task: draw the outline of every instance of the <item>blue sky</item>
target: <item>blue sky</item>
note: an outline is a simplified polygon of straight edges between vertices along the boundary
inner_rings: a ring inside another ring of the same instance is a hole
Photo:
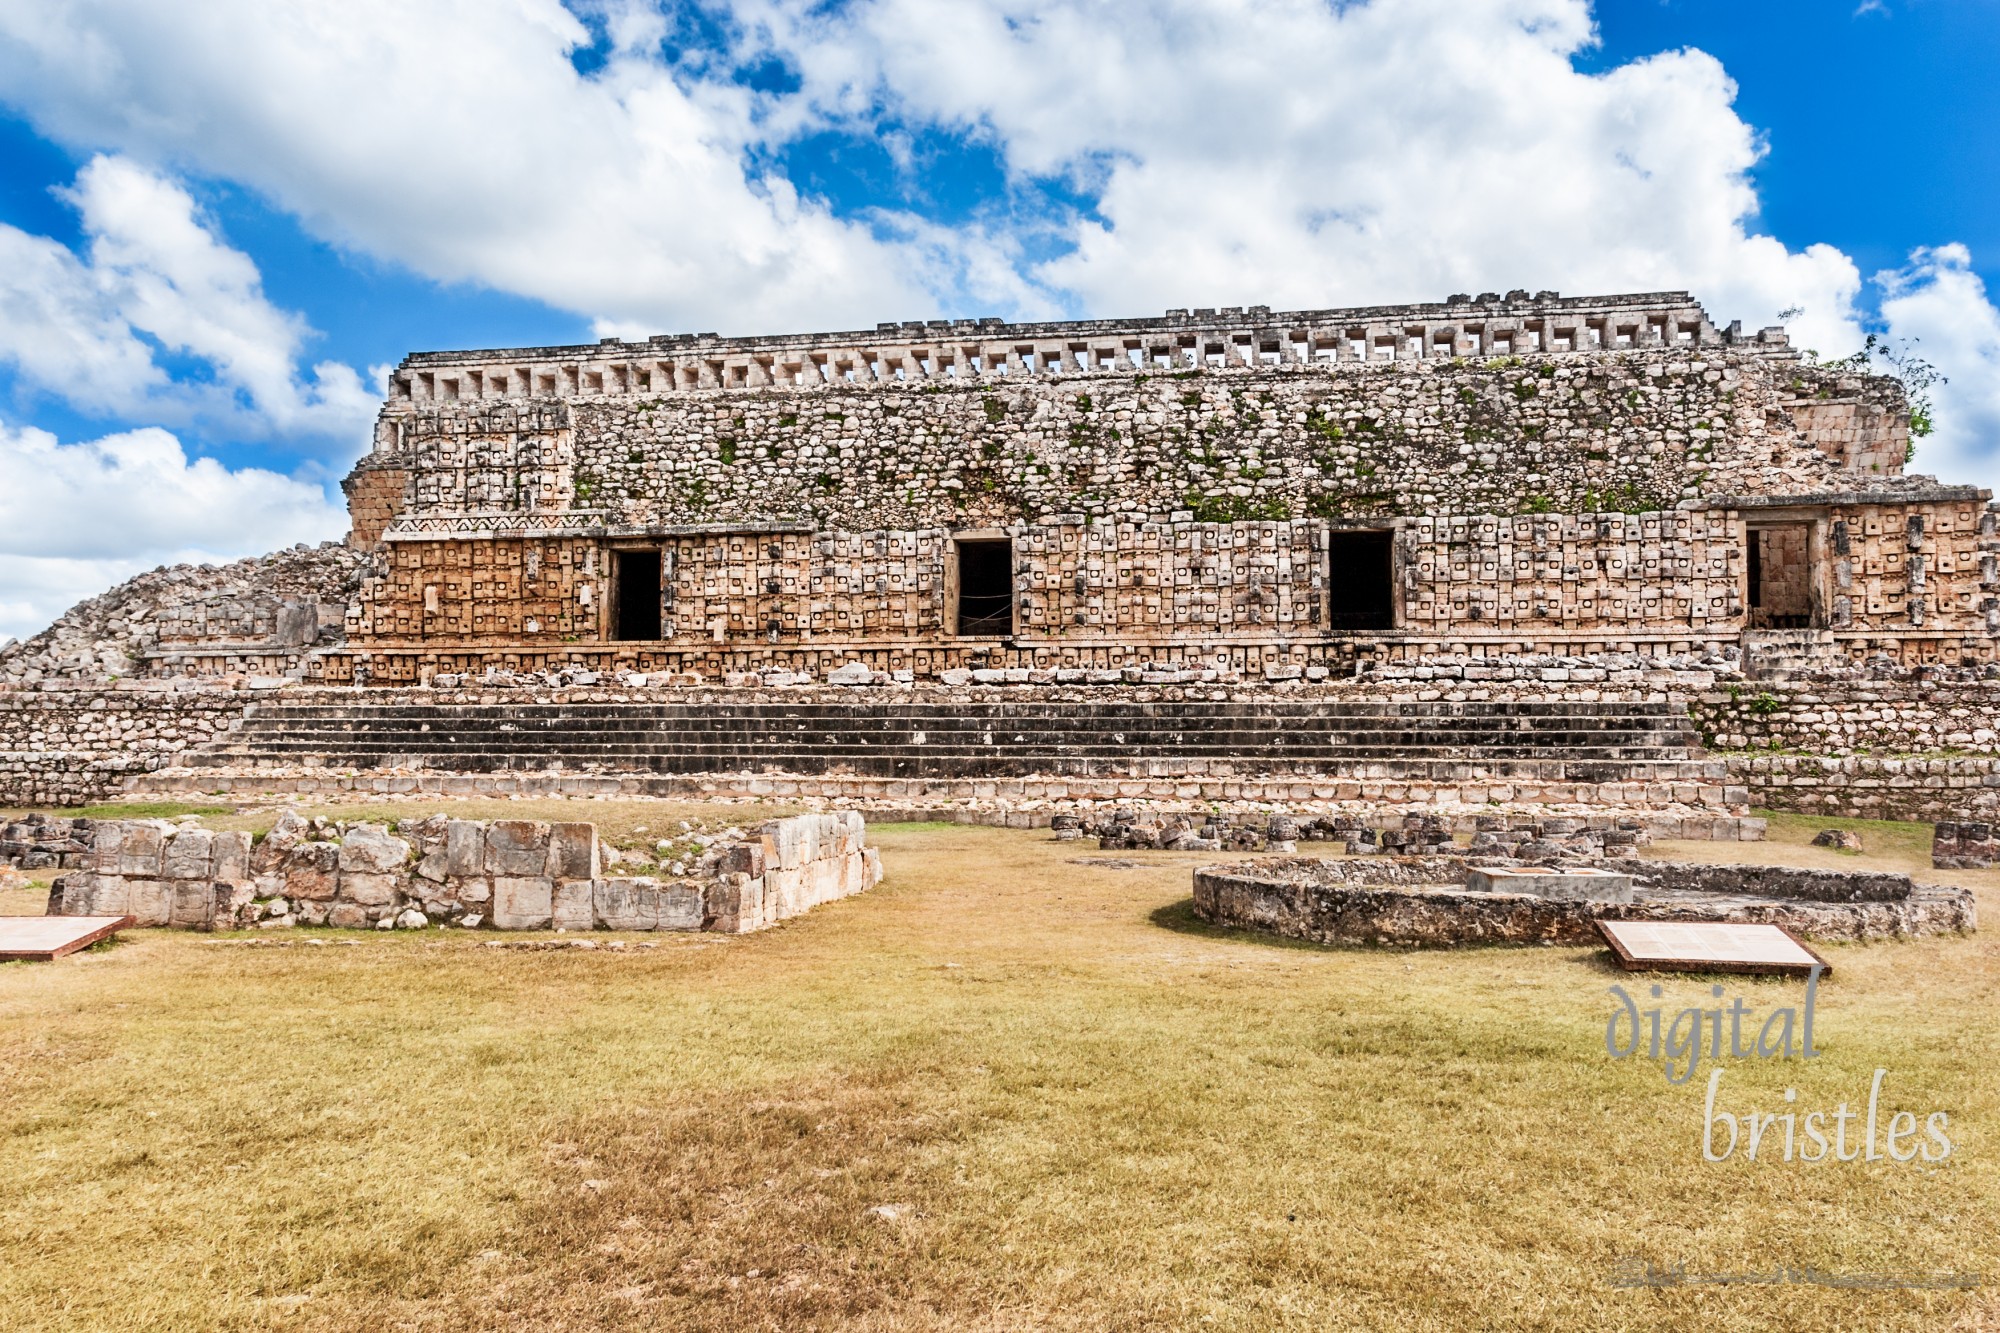
[[[2000,131],[1982,109],[2000,50],[2000,6],[1985,1],[1377,0],[1160,0],[1139,8],[1066,0],[762,0],[654,5],[642,0],[321,0],[315,3],[0,0],[0,636],[30,633],[76,599],[153,563],[244,555],[344,530],[335,484],[366,443],[382,369],[412,349],[592,340],[610,334],[834,328],[937,315],[1122,315],[1193,305],[1307,306],[1439,298],[1452,291],[1693,289],[1720,321],[1788,322],[1800,344],[1843,355],[1874,331],[1913,347],[1952,377],[1916,467],[1957,480],[2000,482],[2000,321],[1989,295],[2000,274]]]

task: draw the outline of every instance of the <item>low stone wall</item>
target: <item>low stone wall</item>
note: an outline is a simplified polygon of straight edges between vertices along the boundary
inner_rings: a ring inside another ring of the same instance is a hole
[[[1677,921],[1724,920],[1777,924],[1804,936],[1833,940],[1879,940],[1975,929],[1977,916],[1970,890],[1913,885],[1907,877],[1870,873],[1683,866],[1639,861],[1605,862],[1605,868],[1640,874],[1647,881],[1629,904],[1473,891],[1447,881],[1462,877],[1464,862],[1451,858],[1371,858],[1353,861],[1296,860],[1201,868],[1194,873],[1195,914],[1212,924],[1261,930],[1322,943],[1427,946],[1490,943],[1597,943],[1596,919]]]
[[[1795,750],[1822,756],[1879,755],[1934,755],[1944,752],[2000,756],[2000,680],[1942,672],[1932,675],[1905,672],[1897,679],[1816,679],[1744,683],[1695,693],[1688,698],[1689,715],[1712,748],[1735,751]]]
[[[141,925],[171,925],[213,930],[255,926],[420,927],[436,924],[513,929],[709,930],[735,933],[760,929],[826,901],[865,890],[882,878],[877,854],[865,845],[863,820],[855,813],[800,815],[728,834],[702,856],[692,877],[607,876],[593,824],[456,820],[440,815],[399,824],[330,824],[288,811],[254,848],[250,836],[155,820],[91,820],[83,867],[54,882],[47,911],[60,915],[133,915]]]
[[[250,702],[272,691],[196,685],[185,682],[130,681],[104,685],[49,683],[26,687],[0,687],[0,806],[70,806],[90,804],[116,792],[132,777],[168,766],[184,751],[206,743],[240,719]]]
[[[1981,756],[1925,757],[1887,757],[1770,754],[1729,756],[1730,782],[1746,789],[1753,807],[1819,816],[1929,822],[1962,818],[2000,820],[2000,758]]]

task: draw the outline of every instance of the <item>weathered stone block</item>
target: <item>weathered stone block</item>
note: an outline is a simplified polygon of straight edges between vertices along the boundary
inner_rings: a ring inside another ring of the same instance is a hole
[[[233,882],[251,879],[250,861],[252,841],[250,833],[239,831],[215,833],[212,848],[213,877],[219,881]]]
[[[93,832],[89,868],[104,873],[117,873],[120,867],[129,826],[121,822],[108,821],[98,825]]]
[[[309,824],[297,811],[288,809],[282,812],[273,827],[253,849],[251,855],[251,874],[258,875],[269,873],[285,861],[291,852],[309,837]]]
[[[493,881],[493,922],[497,929],[543,929],[551,926],[553,914],[553,883],[546,878],[534,877],[496,876]]]
[[[557,928],[571,930],[591,930],[595,923],[593,904],[593,880],[566,880],[555,883],[552,901],[552,925]]]
[[[214,884],[208,881],[177,880],[172,882],[169,909],[169,925],[186,928],[208,928],[211,924],[214,905]]]
[[[151,879],[126,879],[125,883],[128,893],[126,912],[135,919],[136,924],[144,926],[164,926],[170,923],[173,885],[166,881]]]
[[[486,831],[485,871],[494,877],[527,878],[545,874],[549,840],[549,824],[537,821],[495,821]]]
[[[371,907],[388,906],[396,900],[399,884],[399,878],[393,874],[343,873],[339,876],[338,895],[340,900]]]
[[[588,823],[557,823],[550,826],[547,873],[559,880],[593,880],[599,876],[599,855],[595,827]]]
[[[450,820],[446,826],[445,849],[448,878],[479,876],[486,874],[486,831],[484,825],[474,821]]]
[[[659,928],[659,882],[649,878],[615,878],[596,881],[593,887],[593,909],[596,923],[606,929],[622,931],[644,931]]]
[[[358,904],[347,902],[335,902],[326,909],[326,924],[339,928],[359,928],[366,927],[370,921],[368,909]]]
[[[338,865],[339,846],[332,843],[316,842],[298,845],[291,850],[276,872],[282,886],[280,890],[286,896],[311,901],[329,901],[336,895],[339,877]]]
[[[109,868],[112,872],[132,877],[152,878],[161,875],[161,859],[165,841],[165,832],[160,826],[149,824],[133,824],[126,827],[119,845],[115,865]]]
[[[1629,903],[1633,897],[1633,879],[1631,875],[1584,867],[1555,868],[1542,866],[1520,868],[1468,867],[1464,887],[1473,892],[1522,894],[1561,900]]]
[[[408,862],[411,849],[408,842],[391,834],[385,826],[370,824],[358,824],[349,828],[341,840],[338,866],[343,875],[354,873],[373,875],[390,874],[401,871]]]
[[[657,894],[657,930],[702,930],[706,923],[704,896],[699,886],[688,883],[672,883],[662,887]]]
[[[163,878],[178,880],[203,879],[209,878],[212,872],[214,835],[206,830],[194,829],[182,829],[164,842],[161,859],[161,874]]]

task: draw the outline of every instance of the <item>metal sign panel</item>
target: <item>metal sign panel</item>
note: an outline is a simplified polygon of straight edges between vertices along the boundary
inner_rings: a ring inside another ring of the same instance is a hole
[[[132,916],[45,916],[41,917],[0,917],[0,961],[49,961],[84,948],[136,924]]]
[[[1760,923],[1639,921],[1598,919],[1595,923],[1625,970],[1757,973],[1805,976],[1816,966],[1829,975],[1832,969],[1825,960],[1782,926]]]

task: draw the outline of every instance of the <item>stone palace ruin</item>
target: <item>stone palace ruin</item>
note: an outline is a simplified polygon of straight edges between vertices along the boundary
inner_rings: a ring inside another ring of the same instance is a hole
[[[1106,802],[1340,815],[1391,829],[1418,812],[1468,834],[1495,808],[1665,836],[1758,837],[1752,805],[1890,817],[1990,819],[2000,795],[2000,536],[1987,491],[1906,474],[1911,416],[1899,383],[1802,355],[1779,329],[1719,328],[1685,292],[1575,299],[1517,291],[1422,305],[1339,310],[1201,309],[1121,322],[930,321],[818,336],[679,335],[578,346],[413,354],[392,372],[371,448],[348,476],[349,541],[219,568],[157,570],[76,608],[44,634],[0,654],[0,802],[71,804],[123,790],[741,795],[967,810],[1032,822]]]
[[[1835,653],[1910,663],[1990,661],[2000,621],[1986,492],[1902,475],[1910,422],[1895,381],[1815,369],[1777,331],[1718,330],[1685,293],[1579,300],[1514,293],[1435,306],[1322,311],[1176,310],[1159,319],[1027,325],[964,321],[882,326],[872,333],[754,339],[705,336],[410,357],[395,371],[372,449],[347,480],[357,546],[381,551],[380,571],[347,609],[344,646],[314,658],[311,679],[389,684],[554,667],[677,673],[868,670],[1228,668],[1252,674],[1446,654],[1716,653],[1757,629],[1800,631]],[[187,644],[194,669],[230,665],[224,644]]]

